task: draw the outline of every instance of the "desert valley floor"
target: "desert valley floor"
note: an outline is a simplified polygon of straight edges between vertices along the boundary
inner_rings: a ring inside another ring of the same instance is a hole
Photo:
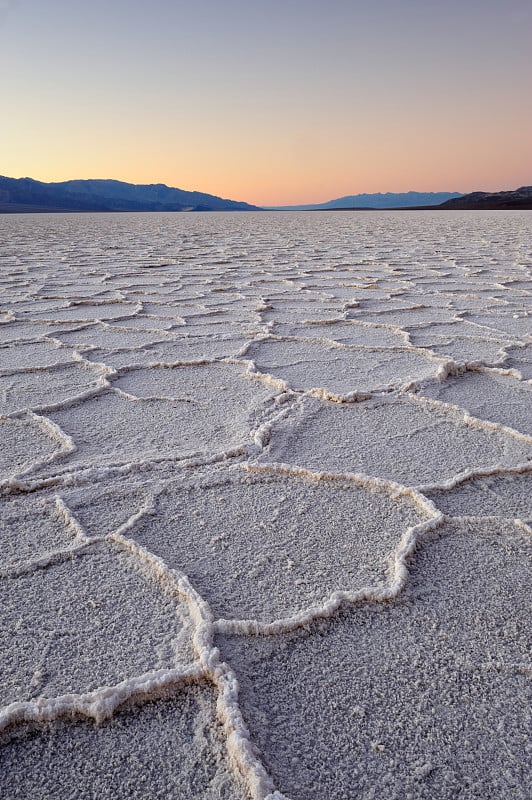
[[[0,797],[11,798],[190,800],[501,799],[530,799],[530,701],[532,465],[532,212],[269,213],[5,215],[0,217],[0,672]]]

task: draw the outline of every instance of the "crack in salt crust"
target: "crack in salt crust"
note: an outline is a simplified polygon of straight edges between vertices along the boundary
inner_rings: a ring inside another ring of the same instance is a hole
[[[212,796],[297,800],[313,767],[294,757],[288,770],[274,733],[284,727],[274,692],[265,707],[261,692],[282,691],[263,676],[260,651],[268,652],[277,671],[295,656],[307,675],[305,645],[320,664],[326,652],[331,672],[344,670],[341,627],[354,643],[348,659],[363,695],[370,673],[356,641],[377,652],[406,631],[401,648],[412,651],[412,675],[427,643],[459,635],[440,626],[429,598],[452,620],[453,592],[475,605],[466,583],[437,583],[439,574],[460,578],[453,541],[461,548],[463,570],[482,556],[487,580],[496,581],[490,547],[496,547],[523,571],[531,529],[532,432],[530,427],[531,245],[527,215],[336,215],[322,227],[307,215],[234,215],[47,217],[1,218],[0,333],[0,478],[1,588],[13,611],[13,638],[0,638],[0,656],[10,671],[10,699],[0,709],[3,752],[24,754],[32,739],[61,731],[73,741],[95,723],[118,737],[121,724],[142,730],[141,708],[193,709],[191,751],[181,753],[187,769],[205,768]],[[512,656],[461,666],[464,693],[473,692],[479,675],[507,676],[517,690],[531,670],[520,648],[526,621],[519,618],[503,641]],[[384,738],[393,734],[379,694],[375,712],[355,705],[337,746],[360,754],[359,721],[366,716]],[[438,766],[427,762],[421,744],[412,779],[396,761],[379,780],[399,788],[413,779],[419,798],[429,797]],[[442,781],[456,788],[458,770],[468,770],[465,798],[483,781],[482,766],[458,751]],[[376,782],[387,746],[376,738],[350,772]],[[332,687],[327,722],[333,729],[344,720],[339,687]],[[501,725],[514,726],[516,711],[503,702],[497,682],[488,684],[501,708]],[[421,697],[446,678],[442,671],[411,706],[423,727],[428,718]],[[413,644],[406,605],[424,621]],[[526,792],[519,769],[509,766],[516,798]],[[338,796],[325,776],[314,797]],[[306,731],[303,712],[295,727],[319,741],[320,729]],[[502,783],[490,787],[490,797],[508,797]],[[86,755],[106,783],[96,751]],[[322,671],[316,698],[332,678]],[[328,764],[329,743],[315,764]],[[305,684],[288,672],[297,693]],[[493,626],[502,630],[494,600]],[[321,635],[332,644],[330,653],[319,644]],[[375,638],[363,622],[375,619]],[[411,698],[407,680],[399,691]],[[271,722],[272,739],[262,735]]]

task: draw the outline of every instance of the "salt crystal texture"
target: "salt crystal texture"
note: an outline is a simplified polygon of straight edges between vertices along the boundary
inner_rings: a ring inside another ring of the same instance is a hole
[[[525,713],[530,676],[531,398],[531,232],[529,212],[274,213],[0,215],[0,588],[1,600],[0,793],[3,797],[297,800],[392,797],[425,800],[530,798]]]

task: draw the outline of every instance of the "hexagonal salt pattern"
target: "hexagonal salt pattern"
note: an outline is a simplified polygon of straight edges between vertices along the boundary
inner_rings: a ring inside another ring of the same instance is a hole
[[[379,391],[395,388],[435,375],[444,361],[438,361],[425,352],[402,348],[383,349],[352,347],[331,344],[327,345],[307,340],[289,340],[267,339],[250,344],[244,356],[251,359],[259,372],[284,381],[289,388],[298,391],[319,390],[338,399],[348,396],[353,393]]]
[[[272,213],[242,214],[0,215],[0,588],[5,621],[0,632],[0,793],[3,797],[297,800],[392,797],[425,800],[528,799],[525,727],[530,644],[530,290],[532,241],[527,213]]]
[[[129,676],[192,661],[195,657],[191,641],[192,627],[186,603],[170,593],[162,591],[158,581],[131,556],[111,545],[95,545],[92,549],[80,551],[43,567],[36,565],[17,574],[0,579],[3,613],[3,625],[0,644],[3,679],[1,699],[2,704],[34,698],[87,692],[103,686],[116,684]]]
[[[258,460],[290,463],[314,470],[322,469],[339,472],[359,472],[396,481],[408,485],[442,484],[469,470],[501,466],[513,466],[532,459],[532,441],[517,435],[482,424],[467,418],[464,411],[446,404],[423,400],[414,395],[376,396],[366,401],[346,404],[324,403],[306,396],[286,415],[272,426],[267,447]]]
[[[342,481],[292,473],[279,474],[269,471],[247,474],[240,470],[219,470],[213,476],[168,483],[157,497],[153,510],[130,531],[133,538],[172,567],[184,571],[218,617],[257,619],[266,622],[296,614],[310,606],[320,606],[337,590],[355,591],[367,586],[381,586],[390,579],[392,554],[409,529],[431,518],[433,514],[416,498],[370,481]]]

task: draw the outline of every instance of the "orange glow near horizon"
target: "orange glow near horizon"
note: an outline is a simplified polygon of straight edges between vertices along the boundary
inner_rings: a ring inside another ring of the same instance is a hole
[[[284,142],[270,142],[267,147],[226,149],[220,144],[209,150],[190,148],[185,158],[176,156],[171,146],[154,153],[149,142],[107,141],[104,153],[90,144],[90,133],[86,130],[84,138],[65,152],[58,142],[42,140],[39,149],[21,139],[2,162],[2,173],[12,177],[30,177],[47,182],[83,178],[112,178],[133,183],[162,183],[190,191],[195,190],[261,206],[317,203],[347,195],[378,192],[435,191],[468,191],[511,189],[532,181],[532,172],[522,160],[528,145],[516,135],[514,148],[508,148],[501,132],[500,138],[500,155],[493,164],[494,135],[484,146],[476,141],[456,140],[446,132],[432,137],[429,147],[416,140],[413,134],[388,142],[375,138],[373,142],[337,142],[309,149],[304,156],[296,159]]]
[[[55,0],[56,18],[51,20],[37,0],[12,5],[0,18],[0,66],[10,77],[0,88],[3,109],[0,172],[6,176],[58,181],[79,178],[113,178],[134,183],[161,183],[187,190],[196,190],[262,206],[318,203],[346,195],[377,192],[499,190],[532,183],[532,109],[530,105],[532,10],[525,0],[509,0],[503,9],[493,0],[472,0],[467,9],[456,0],[432,10],[419,0],[398,4],[384,0],[380,12],[356,1],[333,0],[327,10],[309,1],[302,17],[300,3],[249,4],[241,0],[198,0],[197,7],[177,10],[158,0],[149,11],[139,0],[117,0],[111,9],[101,0],[81,9],[63,0]]]

